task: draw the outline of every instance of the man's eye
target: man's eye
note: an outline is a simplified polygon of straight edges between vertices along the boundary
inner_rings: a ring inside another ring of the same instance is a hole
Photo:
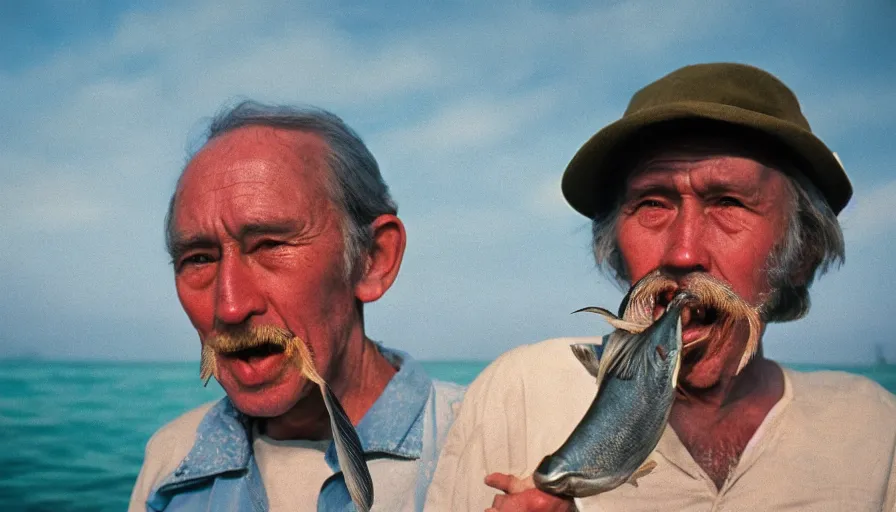
[[[744,207],[743,203],[739,200],[735,198],[728,196],[724,196],[719,199],[718,204],[725,207]]]
[[[269,249],[278,247],[284,245],[283,241],[279,240],[267,239],[269,240],[264,240],[260,242],[257,246],[257,248],[264,249]]]
[[[181,268],[188,265],[201,265],[213,262],[213,258],[207,254],[193,254],[185,257],[181,259],[179,265]]]
[[[637,204],[638,208],[646,207],[651,208],[659,208],[663,207],[663,203],[658,200],[647,199],[642,201]]]

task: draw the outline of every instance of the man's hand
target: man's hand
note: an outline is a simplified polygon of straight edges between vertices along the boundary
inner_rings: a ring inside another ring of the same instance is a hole
[[[486,512],[575,512],[576,508],[573,502],[538,490],[535,486],[532,477],[521,479],[511,475],[499,473],[492,473],[485,478],[486,485],[502,491],[506,494],[495,496],[492,505]]]

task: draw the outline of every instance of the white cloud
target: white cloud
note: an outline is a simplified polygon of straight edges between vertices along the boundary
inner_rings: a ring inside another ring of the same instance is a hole
[[[882,236],[893,232],[896,227],[896,220],[894,220],[894,198],[896,198],[896,179],[876,187],[872,190],[856,194],[853,200],[853,205],[841,214],[841,223],[847,242],[866,242],[875,240]]]
[[[5,238],[14,232],[29,231],[53,232],[66,231],[95,223],[108,211],[102,199],[89,191],[89,187],[70,176],[53,176],[36,174],[35,178],[26,182],[6,183],[0,191],[0,213],[0,230]]]
[[[561,178],[559,172],[557,175],[545,180],[540,184],[533,188],[533,193],[531,199],[531,208],[534,213],[543,217],[552,218],[568,215],[574,211],[568,204],[563,196],[561,188]]]
[[[559,180],[567,161],[594,131],[617,116],[636,87],[687,60],[740,60],[764,54],[779,55],[780,42],[754,36],[754,19],[773,8],[762,3],[640,0],[554,9],[538,5],[483,4],[419,20],[412,8],[397,17],[372,8],[316,2],[202,0],[151,9],[136,9],[118,19],[111,36],[92,34],[65,44],[53,56],[14,73],[0,73],[0,118],[0,235],[6,241],[0,282],[16,284],[5,303],[10,332],[20,327],[15,318],[46,319],[46,330],[72,354],[110,352],[119,337],[133,342],[121,349],[121,357],[195,355],[189,325],[177,305],[162,249],[161,220],[189,138],[222,103],[238,95],[279,102],[306,102],[332,109],[360,131],[380,160],[409,228],[408,258],[397,286],[373,312],[370,322],[415,354],[449,356],[470,353],[487,358],[515,344],[548,335],[589,334],[595,322],[568,318],[568,311],[589,303],[611,306],[609,286],[601,283],[589,259],[587,221],[570,209],[560,195]],[[823,112],[821,126],[852,130],[862,117],[892,124],[892,76],[857,76],[844,95],[828,95],[815,75],[839,70],[801,58],[807,80],[797,91]],[[843,217],[847,236],[873,243],[890,228],[883,211],[896,191],[890,183],[878,191],[857,193],[856,210]],[[790,11],[791,19],[811,20],[815,9],[778,8]],[[832,292],[818,301],[834,311],[840,299]],[[812,41],[792,51],[802,56],[813,51]],[[72,341],[71,331],[83,334],[81,341]],[[859,259],[850,264],[880,265]],[[407,333],[429,333],[421,340]]]
[[[635,1],[611,3],[608,7],[594,7],[583,15],[572,18],[570,24],[576,34],[592,42],[596,39],[604,44],[620,43],[630,55],[648,54],[660,51],[671,44],[689,40],[703,39],[719,30],[719,23],[732,14],[741,10],[744,6],[744,2],[705,2],[697,0],[689,0],[672,3],[653,0]],[[704,30],[693,30],[693,27],[704,27]]]
[[[552,91],[538,91],[507,97],[488,97],[466,98],[444,105],[426,119],[415,125],[399,129],[381,136],[381,145],[388,147],[399,147],[406,151],[426,154],[430,153],[463,152],[492,148],[531,127],[556,101]]]
[[[874,77],[854,77],[848,76],[840,82],[815,90],[814,94],[798,93],[802,102],[814,132],[824,134],[826,140],[841,139],[858,130],[865,130],[870,127],[877,129],[886,123],[892,123],[896,118],[896,92],[889,81]],[[831,148],[834,152],[839,150],[832,142]],[[850,162],[844,160],[844,164],[849,168]]]

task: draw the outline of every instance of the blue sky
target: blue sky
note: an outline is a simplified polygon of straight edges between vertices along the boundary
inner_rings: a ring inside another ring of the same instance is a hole
[[[684,64],[715,61],[747,62],[773,71],[796,92],[816,133],[838,152],[855,186],[854,200],[841,216],[847,243],[847,264],[814,285],[812,313],[799,322],[771,327],[766,337],[766,353],[785,362],[869,362],[877,341],[896,359],[892,321],[894,271],[896,176],[892,171],[896,125],[896,4],[892,1],[684,1],[567,2],[560,9],[547,2],[443,2],[436,8],[409,2],[260,1],[161,2],[151,9],[137,2],[0,2],[0,211],[1,355],[35,353],[55,358],[135,360],[198,360],[199,343],[177,301],[162,235],[164,211],[178,174],[213,112],[241,98],[311,104],[332,110],[360,132],[379,162],[408,229],[408,247],[399,280],[386,296],[366,311],[370,336],[423,358],[489,359],[514,346],[550,337],[598,334],[608,330],[591,315],[570,316],[568,312],[587,305],[617,306],[622,293],[597,272],[589,255],[589,224],[564,203],[559,191],[560,175],[575,151],[598,129],[619,117],[634,90]]]

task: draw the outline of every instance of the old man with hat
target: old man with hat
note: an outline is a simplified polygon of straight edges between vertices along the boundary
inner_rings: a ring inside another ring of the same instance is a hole
[[[683,338],[709,331],[704,347],[685,354],[677,385],[688,392],[674,401],[667,425],[651,458],[658,465],[634,485],[624,484],[608,492],[574,500],[541,492],[527,480],[544,456],[557,450],[582,418],[595,396],[595,380],[572,355],[568,337],[515,348],[495,361],[472,384],[443,450],[426,505],[432,510],[665,510],[896,510],[896,397],[864,377],[838,372],[801,373],[784,367],[763,356],[761,341],[754,357],[740,369],[749,330],[712,330],[713,315],[691,316],[683,328]],[[626,286],[657,270],[685,289],[697,273],[721,281],[759,312],[762,325],[798,319],[809,313],[809,288],[815,277],[844,261],[844,243],[837,216],[851,198],[851,184],[838,158],[812,131],[793,92],[775,76],[749,65],[719,63],[684,66],[637,91],[622,118],[597,132],[575,155],[563,175],[562,190],[571,207],[592,220],[594,252],[598,266]]]

